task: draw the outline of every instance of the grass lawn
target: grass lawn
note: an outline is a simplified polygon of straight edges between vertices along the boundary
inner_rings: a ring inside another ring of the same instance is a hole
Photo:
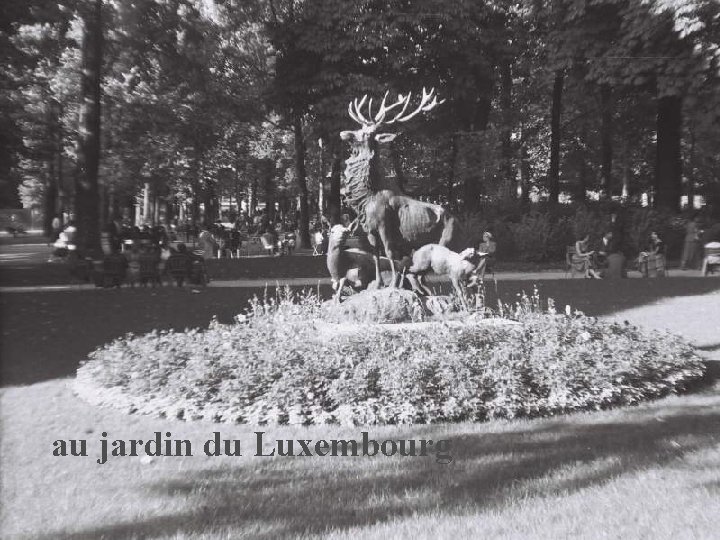
[[[17,293],[0,297],[3,321],[1,418],[2,514],[0,529],[4,538],[266,538],[291,537],[370,538],[715,538],[720,509],[720,281],[674,278],[666,280],[627,280],[617,283],[577,279],[539,282],[541,295],[553,297],[561,310],[568,303],[591,314],[678,332],[701,348],[710,369],[705,385],[692,394],[662,399],[639,407],[537,420],[366,429],[374,439],[450,439],[453,462],[446,466],[422,457],[254,457],[254,431],[266,431],[265,439],[359,439],[363,428],[231,426],[158,419],[93,407],[73,396],[70,379],[79,360],[94,347],[124,332],[204,325],[214,313],[224,321],[239,311],[253,291],[239,288],[209,288],[198,294],[178,289]],[[112,439],[150,439],[156,430],[192,442],[195,455],[183,457],[112,457],[103,466],[95,463],[102,431]],[[242,457],[206,457],[201,446],[215,431],[242,442]],[[88,457],[52,457],[53,440],[88,439]],[[496,294],[507,301],[533,283],[501,281]]]

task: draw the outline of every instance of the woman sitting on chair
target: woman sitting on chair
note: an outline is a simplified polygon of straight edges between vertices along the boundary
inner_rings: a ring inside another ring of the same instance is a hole
[[[601,277],[597,272],[595,268],[595,251],[588,250],[590,239],[590,234],[586,235],[575,243],[575,258],[584,260],[585,276],[587,278],[593,278],[600,279]]]
[[[652,268],[657,275],[665,276],[665,257],[664,259],[665,249],[664,243],[659,237],[659,235],[654,231],[650,233],[650,240],[649,249],[640,253],[638,259],[638,266],[644,277],[648,277]]]
[[[479,244],[477,249],[478,253],[481,257],[481,259],[478,265],[478,272],[482,281],[484,278],[485,273],[489,266],[494,262],[497,245],[493,238],[492,234],[487,231],[483,235],[483,242]]]

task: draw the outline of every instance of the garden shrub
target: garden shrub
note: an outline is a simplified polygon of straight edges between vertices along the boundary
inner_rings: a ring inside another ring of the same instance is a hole
[[[288,295],[278,300],[255,301],[247,314],[239,316],[236,324],[224,325],[213,322],[206,331],[162,332],[121,338],[93,352],[78,372],[78,391],[94,400],[143,412],[190,419],[202,418],[225,422],[322,424],[327,423],[358,424],[422,423],[536,416],[630,404],[681,390],[704,373],[703,363],[690,346],[671,335],[642,331],[627,324],[605,322],[578,314],[558,316],[551,305],[548,312],[539,312],[539,299],[524,299],[515,306],[505,306],[503,310],[515,323],[475,315],[460,322],[425,323],[421,331],[398,325],[355,324],[353,331],[330,334],[318,330],[318,320],[324,314],[321,302],[310,294],[296,299]]]

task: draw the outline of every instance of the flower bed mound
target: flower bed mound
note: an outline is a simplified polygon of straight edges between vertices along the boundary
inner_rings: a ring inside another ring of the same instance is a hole
[[[254,304],[251,315],[230,326],[213,322],[206,331],[167,332],[125,337],[95,351],[78,372],[77,391],[91,402],[170,417],[244,423],[355,424],[421,423],[535,416],[629,404],[683,390],[688,383],[703,376],[704,364],[691,347],[672,335],[641,331],[635,327],[588,318],[521,311],[515,313],[516,324],[486,324],[489,320],[470,317],[464,322],[426,323],[421,333],[398,325],[359,324],[357,330],[328,335],[326,322],[317,320],[324,312],[319,302]]]

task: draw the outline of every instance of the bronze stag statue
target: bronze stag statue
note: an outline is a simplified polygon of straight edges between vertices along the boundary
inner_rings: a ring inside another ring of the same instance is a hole
[[[374,251],[376,267],[379,263],[380,248],[384,249],[385,255],[390,259],[392,268],[392,283],[396,283],[397,271],[392,262],[411,255],[411,251],[427,244],[440,244],[456,251],[464,248],[464,235],[456,219],[439,205],[419,201],[404,195],[396,184],[382,175],[379,163],[379,144],[391,142],[397,134],[379,132],[379,127],[399,122],[406,122],[422,112],[428,112],[445,100],[438,101],[433,88],[429,93],[424,88],[420,103],[413,111],[408,111],[412,94],[399,95],[395,103],[387,105],[387,91],[374,117],[372,111],[372,98],[367,104],[366,113],[362,112],[368,97],[353,100],[348,107],[349,116],[362,127],[356,131],[341,131],[340,137],[351,144],[352,154],[346,161],[345,176],[347,201],[357,214],[358,223],[363,228]],[[395,115],[389,117],[391,110]]]

